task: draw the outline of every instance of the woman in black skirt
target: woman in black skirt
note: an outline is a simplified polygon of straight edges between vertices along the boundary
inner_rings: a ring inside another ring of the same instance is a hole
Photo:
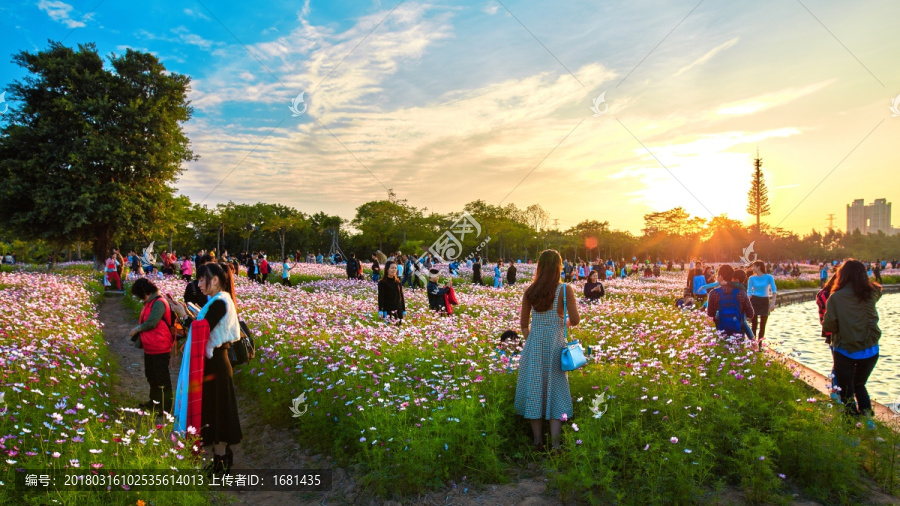
[[[387,261],[384,268],[385,276],[378,283],[378,307],[379,315],[383,317],[389,316],[396,319],[397,324],[402,323],[402,318],[405,313],[405,301],[396,263],[392,261]]]
[[[229,344],[240,339],[240,329],[237,315],[233,276],[230,268],[224,268],[218,264],[210,262],[198,268],[198,285],[203,294],[209,297],[204,318],[210,326],[210,335],[205,349],[204,378],[202,389],[201,420],[203,425],[200,434],[204,446],[212,445],[214,457],[211,469],[215,474],[227,471],[233,465],[233,454],[229,445],[240,443],[242,436],[233,383],[233,372],[228,356]],[[173,306],[178,313],[184,313],[184,307]]]

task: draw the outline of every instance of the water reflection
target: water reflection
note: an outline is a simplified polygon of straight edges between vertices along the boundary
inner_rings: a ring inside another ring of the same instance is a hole
[[[814,301],[778,307],[769,317],[766,332],[766,339],[779,352],[791,354],[795,360],[822,374],[829,375],[832,365],[832,359],[829,348],[821,336],[821,327],[818,320],[818,310]],[[868,391],[873,400],[885,404],[896,401],[900,396],[900,363],[896,349],[900,341],[900,294],[885,294],[877,304],[880,319],[879,326],[882,331],[879,360],[867,384]]]

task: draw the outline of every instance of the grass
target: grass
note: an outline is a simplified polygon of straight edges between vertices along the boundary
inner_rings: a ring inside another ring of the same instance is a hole
[[[813,281],[794,279],[776,279],[775,283],[778,290],[789,290],[813,288],[820,288],[820,283],[817,281]]]

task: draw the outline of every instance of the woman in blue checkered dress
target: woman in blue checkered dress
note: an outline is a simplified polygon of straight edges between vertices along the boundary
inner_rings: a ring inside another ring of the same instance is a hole
[[[563,298],[565,289],[565,309],[568,314],[570,326],[577,325],[580,320],[574,290],[571,286],[559,282],[562,269],[561,257],[556,250],[545,250],[540,256],[533,283],[527,288],[523,296],[520,322],[525,341],[519,364],[515,404],[515,411],[530,421],[534,437],[535,449],[539,450],[543,447],[542,421],[546,419],[550,421],[551,438],[554,449],[558,448],[562,416],[572,417],[573,409],[567,374],[561,370],[561,353],[566,343],[564,333],[564,303]]]

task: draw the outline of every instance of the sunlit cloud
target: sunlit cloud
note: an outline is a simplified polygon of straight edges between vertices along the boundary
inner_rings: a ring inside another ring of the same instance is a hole
[[[699,58],[688,65],[681,68],[673,74],[674,78],[690,70],[707,62],[720,52],[733,46],[739,41],[739,36],[732,39],[712,49]]]
[[[743,100],[723,105],[717,112],[720,115],[745,115],[752,114],[789,103],[803,97],[819,91],[836,82],[837,78],[826,81],[817,83],[801,88],[791,88],[775,92],[766,93]]]

